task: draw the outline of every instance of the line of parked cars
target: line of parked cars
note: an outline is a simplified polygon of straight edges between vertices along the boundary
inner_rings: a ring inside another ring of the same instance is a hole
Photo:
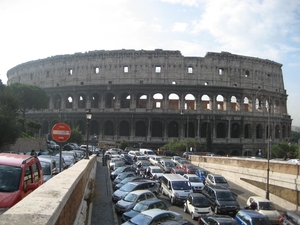
[[[164,195],[170,200],[171,204],[182,206],[184,213],[189,213],[192,219],[198,221],[198,224],[244,224],[242,225],[283,224],[290,225],[299,223],[300,219],[296,217],[296,223],[291,223],[292,213],[287,213],[280,215],[271,202],[264,198],[257,196],[250,196],[244,208],[236,201],[237,195],[231,191],[226,178],[221,175],[212,173],[204,169],[191,164],[190,161],[177,155],[171,157],[152,155],[148,153],[146,157],[139,160],[134,160],[132,164],[124,165],[116,169],[111,164],[110,166],[114,192],[112,196],[112,200],[115,204],[115,209],[117,213],[121,215],[121,219],[124,224],[148,224],[146,223],[141,223],[141,218],[149,217],[153,218],[152,222],[158,220],[160,214],[157,212],[163,213],[167,208],[159,196]],[[160,224],[166,224],[177,221],[183,220],[179,215],[173,214],[173,216],[169,215],[164,217]],[[118,160],[113,157],[111,159],[111,163],[115,163],[121,161],[122,155]],[[139,151],[131,150],[130,156],[139,155]],[[124,174],[117,179],[115,174]],[[159,210],[152,210],[152,208],[159,208]],[[255,209],[252,205],[256,205]]]

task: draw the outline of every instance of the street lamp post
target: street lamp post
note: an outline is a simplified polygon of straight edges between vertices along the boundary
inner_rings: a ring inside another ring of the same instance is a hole
[[[89,132],[90,134],[89,129],[89,123],[92,117],[91,109],[89,109],[86,111],[87,127],[87,143],[86,150],[85,159],[89,159]]]

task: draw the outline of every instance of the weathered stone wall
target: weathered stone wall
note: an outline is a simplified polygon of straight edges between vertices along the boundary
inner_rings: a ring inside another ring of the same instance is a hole
[[[46,150],[44,149],[47,149],[47,144],[45,139],[43,138],[34,138],[36,139],[30,138],[19,138],[14,145],[6,146],[0,150],[3,152],[9,152],[20,153],[24,153],[29,152],[34,149],[37,153],[40,149]]]

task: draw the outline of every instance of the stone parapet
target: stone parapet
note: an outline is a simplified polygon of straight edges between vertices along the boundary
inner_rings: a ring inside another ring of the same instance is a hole
[[[93,198],[93,190],[96,172],[96,167],[97,157],[93,154],[89,160],[83,159],[70,168],[52,178],[10,209],[0,216],[0,225],[19,225],[23,224],[40,225],[79,224],[89,224],[88,218],[90,206]]]
[[[267,173],[268,163],[266,159],[239,158],[240,157],[219,157],[197,156],[191,156],[192,163],[213,173],[222,175],[228,180],[248,189],[249,190],[261,196],[265,196],[266,194]],[[298,210],[298,206],[300,205],[299,196],[300,181],[299,176],[300,169],[299,165],[289,164],[287,162],[283,161],[270,160],[269,182],[270,200],[276,204],[280,205],[284,208],[291,210]]]

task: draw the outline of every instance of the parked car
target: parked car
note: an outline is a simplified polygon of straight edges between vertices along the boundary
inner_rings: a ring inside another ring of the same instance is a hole
[[[226,179],[221,175],[215,174],[211,174],[211,173],[207,175],[205,182],[206,184],[217,185],[222,186],[228,189],[229,185]]]
[[[254,210],[244,209],[242,210],[241,210],[236,214],[235,219],[239,225],[271,225],[271,223],[266,216]]]
[[[237,221],[233,220],[235,219],[230,216],[224,215],[212,215],[208,216],[205,216],[199,217],[198,222],[199,225],[238,225]]]
[[[184,152],[182,156],[183,158],[188,159],[189,159],[190,154],[191,155],[195,155],[194,154],[193,152]]]
[[[116,178],[114,179],[112,184],[113,186],[113,187],[119,183],[124,179],[128,177],[132,177],[135,176],[135,172],[131,171],[132,172],[125,172],[118,174]]]
[[[172,174],[177,174],[184,175],[185,173],[183,169],[179,168],[172,168],[170,172]]]
[[[179,159],[176,164],[177,169],[178,168],[183,168],[181,167],[185,164],[190,164],[191,162],[185,159]]]
[[[125,172],[134,172],[134,171],[133,167],[129,166],[124,166],[117,168],[117,169],[111,172],[110,176],[111,180],[114,180],[118,175],[119,174]]]
[[[110,170],[114,170],[113,167],[114,169],[115,162],[119,161],[117,162],[123,162],[124,164],[125,166],[125,164],[121,158],[112,158],[109,162],[109,166]]]
[[[49,158],[39,157],[39,159],[41,166],[43,170],[43,181],[44,183],[48,181],[50,179],[55,175],[58,173],[57,170],[56,162],[53,158]]]
[[[140,213],[131,219],[121,225],[130,225],[135,224],[133,225],[140,224],[146,225],[155,224],[159,224],[165,221],[171,220],[174,219],[178,220],[183,218],[182,217],[181,214],[172,211],[157,209],[149,209],[151,210],[147,210]]]
[[[192,193],[188,195],[186,200],[184,203],[183,211],[186,213],[192,214],[191,215],[192,219],[194,220],[204,215],[211,215],[213,214],[210,203],[204,195],[199,193]]]
[[[65,162],[63,156],[61,159],[62,159],[62,163],[61,167],[62,167],[60,171],[60,157],[59,156],[47,155],[40,155],[39,158],[43,157],[46,158],[51,158],[55,160],[57,169],[57,173],[61,172],[62,171],[67,168],[67,166]]]
[[[175,152],[170,150],[165,150],[163,153],[164,156],[177,156],[179,155]]]
[[[252,202],[256,203],[257,207],[256,211],[257,210],[260,213],[268,217],[269,221],[273,224],[279,224],[280,222],[280,214],[275,208],[272,202],[269,201],[269,200],[259,196],[250,196],[247,201],[245,205],[250,206]]]
[[[132,165],[134,162],[132,158],[132,156],[131,158],[128,154],[124,153],[125,154],[121,154],[121,158],[124,162],[124,163],[128,165]]]
[[[121,218],[121,222],[125,222],[129,220],[143,211],[155,208],[165,210],[169,209],[168,208],[166,204],[163,200],[159,199],[149,199],[147,200],[141,201],[135,205],[133,209],[130,211],[123,213],[122,217]]]
[[[124,198],[120,200],[116,203],[115,208],[116,213],[121,214],[127,211],[129,211],[139,202],[147,199],[151,199],[156,198],[156,195],[152,192],[149,190],[134,190],[136,191],[129,192]],[[144,222],[143,224],[145,224]]]
[[[177,167],[178,160],[184,159],[179,156],[173,156],[171,159],[175,164]]]
[[[0,215],[31,193],[37,188],[43,184],[43,171],[40,162],[38,158],[32,156],[16,154],[4,153],[0,153]]]
[[[191,183],[193,190],[194,193],[201,192],[204,186],[203,182],[202,181],[197,175],[193,174],[184,174],[183,177],[187,179]]]
[[[298,211],[294,212],[296,211],[285,211],[280,217],[280,223],[283,225],[299,225],[300,223],[300,216]]]
[[[149,157],[149,160],[152,165],[157,166],[158,166],[158,165],[162,159],[162,157],[160,156],[155,156],[157,155]]]
[[[115,202],[119,201],[120,200],[127,194],[130,192],[137,190],[148,190],[152,192],[156,195],[158,194],[159,188],[159,184],[160,183],[149,180],[143,180],[139,181],[135,181],[124,184],[121,188],[115,191],[112,195],[112,201]]]
[[[165,159],[163,158],[158,165],[161,167],[165,174],[166,173],[170,173],[172,168],[175,168],[176,167],[175,163],[171,160],[169,159]]]
[[[149,157],[143,154],[143,153],[139,151],[134,151],[132,150],[128,152],[128,155],[132,157],[131,158],[138,161],[139,160],[147,160],[148,158]]]
[[[109,150],[105,152],[104,157],[105,157],[109,159],[116,158],[121,158],[120,154],[119,154],[115,151],[111,151],[113,150],[109,151]]]
[[[125,162],[122,160],[120,161],[116,161],[112,166],[112,171],[116,170],[117,168],[126,166]],[[112,159],[114,159],[113,157]]]
[[[184,170],[185,174],[195,174],[198,168],[199,167],[194,166],[196,165],[190,164],[183,164],[181,168]]]
[[[206,184],[203,189],[201,193],[205,195],[209,201],[213,209],[215,214],[227,214],[231,216],[235,216],[236,213],[240,210],[240,206],[236,200],[236,196],[228,189],[222,186]]]
[[[47,148],[53,150],[59,150],[60,148],[60,146],[55,142],[51,140],[47,140]]]
[[[205,182],[206,178],[209,173],[207,170],[200,168],[198,168],[195,173],[195,176],[196,174],[205,185]]]
[[[124,185],[129,182],[137,181],[141,180],[148,181],[146,180],[151,181],[149,180],[139,176],[131,176],[133,177],[128,177],[124,179],[119,183],[114,186],[113,189],[115,191],[119,189]]]
[[[73,154],[65,153],[62,152],[62,157],[64,160],[66,164],[66,168],[68,168],[74,165],[76,162]],[[60,154],[59,153],[54,156],[56,156],[60,157]]]
[[[161,178],[164,173],[162,169],[158,166],[149,166],[146,171],[146,177],[150,179],[157,180]]]

